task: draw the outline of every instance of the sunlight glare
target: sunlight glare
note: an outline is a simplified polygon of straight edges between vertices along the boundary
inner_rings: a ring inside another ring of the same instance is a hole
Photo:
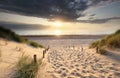
[[[55,30],[55,35],[61,35],[61,31],[59,30]]]
[[[54,26],[57,27],[61,27],[62,25],[63,24],[59,21],[55,21],[57,22],[54,22]]]

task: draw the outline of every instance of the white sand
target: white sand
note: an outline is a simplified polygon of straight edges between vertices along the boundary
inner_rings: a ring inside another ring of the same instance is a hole
[[[55,43],[57,44],[52,44],[50,43],[54,43],[56,42],[51,42],[51,40],[49,41],[44,45],[51,45],[50,48],[51,49],[47,52],[46,57],[43,62],[43,64],[39,73],[39,77],[44,78],[120,78],[120,52],[114,52],[110,51],[107,55],[102,55],[96,54],[94,49],[89,49],[87,44],[80,44],[78,45],[79,41],[77,44],[72,45],[73,43],[71,42],[67,43],[67,40],[63,41],[62,42],[64,43],[59,42],[59,40]],[[81,46],[83,47],[83,52],[81,47]]]
[[[33,58],[33,55],[36,54],[38,59],[42,58],[42,54],[43,50],[42,48],[33,48],[32,46],[28,46],[28,45],[15,42],[11,41],[8,41],[0,38],[0,78],[10,78],[12,74],[13,76],[15,69],[15,65],[18,60],[21,56],[22,54],[23,56],[23,54],[28,56],[32,58]]]
[[[45,45],[49,45],[50,47],[50,48],[42,62],[43,62],[40,68],[37,76],[39,77],[37,78],[120,78],[120,52],[116,51],[108,51],[110,52],[106,55],[102,55],[96,54],[94,49],[90,49],[88,48],[89,44],[93,41],[86,40],[88,41],[72,40],[61,40],[63,41],[57,40],[44,40],[39,43],[43,43]],[[14,66],[18,59],[22,54],[23,53],[32,57],[35,54],[37,54],[38,58],[41,58],[43,49],[37,49],[24,44],[20,44],[15,42],[7,41],[0,39],[0,50],[1,54],[0,61],[0,78],[9,78],[14,72]],[[83,51],[82,49],[83,47]]]

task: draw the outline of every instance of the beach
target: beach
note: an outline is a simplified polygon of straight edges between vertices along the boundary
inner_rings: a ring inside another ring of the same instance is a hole
[[[55,38],[35,38],[31,37],[33,38],[27,38],[34,41],[35,41],[39,43],[47,48],[49,47],[49,50],[45,52],[45,56],[43,59],[43,52],[44,48],[35,48],[31,46],[25,45],[27,44],[18,43],[13,41],[9,41],[4,39],[0,39],[0,78],[12,78],[11,76],[15,74],[16,68],[15,66],[20,57],[24,54],[33,58],[34,53],[35,54],[37,55],[37,59],[42,59],[42,63],[39,68],[37,75],[37,78],[120,78],[120,50],[116,50],[116,51],[107,49],[108,52],[104,55],[97,54],[95,49],[90,49],[89,46],[91,43],[95,41],[101,39],[99,38],[82,39],[80,38],[76,39],[72,38],[71,39],[67,38],[68,39],[61,38],[63,39]]]
[[[120,78],[120,0],[0,0],[0,78]]]
[[[97,54],[95,49],[89,49],[89,45],[93,42],[97,40],[99,40],[99,38],[97,39],[51,39],[47,38],[49,39],[31,38],[29,39],[33,39],[38,42],[42,44],[43,45],[49,46],[50,48],[47,52],[43,61],[43,65],[41,66],[41,70],[39,72],[38,77],[45,78],[120,78],[120,53],[119,51],[115,51],[109,50],[109,52],[105,55],[103,55]]]

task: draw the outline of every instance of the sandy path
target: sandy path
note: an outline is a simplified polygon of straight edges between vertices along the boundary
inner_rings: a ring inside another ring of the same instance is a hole
[[[95,51],[90,49],[85,45],[84,47],[83,45],[83,51],[82,48],[79,46],[74,46],[54,47],[54,50],[51,46],[51,48],[46,56],[46,62],[45,66],[46,65],[44,70],[41,70],[45,72],[43,73],[46,73],[45,78],[120,78],[120,61],[115,61],[111,59],[108,57],[100,55],[95,53]],[[119,53],[120,55],[120,52]]]

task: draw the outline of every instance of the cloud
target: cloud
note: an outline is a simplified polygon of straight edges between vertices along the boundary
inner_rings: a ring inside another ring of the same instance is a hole
[[[97,5],[95,6],[105,3],[107,3],[105,4],[110,3],[115,1],[119,1],[117,0],[1,0],[0,3],[0,8],[2,11],[11,12],[19,14],[34,16],[36,16],[44,18],[53,19],[53,20],[58,18],[65,19],[75,20],[79,17],[82,16],[82,12],[89,8],[90,6],[94,6]]]
[[[0,1],[0,8],[5,11],[7,10],[8,13],[8,11],[20,14],[28,15],[37,16],[45,18],[65,18],[74,19],[78,17],[77,13],[75,12],[78,10],[82,11],[87,8],[86,2],[83,0],[4,0]]]
[[[43,30],[49,28],[49,26],[45,26],[37,24],[24,24],[20,23],[6,22],[0,22],[0,27],[3,27],[14,30]]]
[[[113,2],[120,1],[118,0],[88,0],[88,1],[87,5],[92,6],[105,6],[103,5],[109,4]]]
[[[85,20],[78,20],[78,22],[87,23],[96,23],[100,24],[105,23],[111,20],[120,20],[120,17],[112,17],[110,18],[99,19],[95,19]]]

